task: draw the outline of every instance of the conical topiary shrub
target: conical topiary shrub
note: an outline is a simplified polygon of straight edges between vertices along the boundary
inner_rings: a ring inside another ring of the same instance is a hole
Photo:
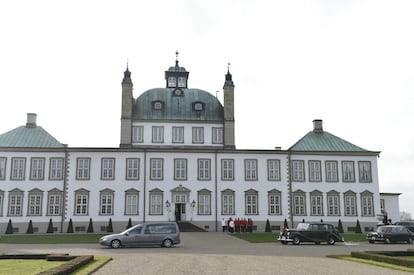
[[[9,219],[9,220],[6,231],[5,233],[8,234],[13,234],[13,228],[11,219]]]
[[[32,220],[30,220],[29,223],[26,233],[27,234],[33,234],[34,233],[33,228]]]
[[[107,230],[105,231],[109,232],[113,232],[113,230],[112,221],[110,217],[109,222],[107,228]]]
[[[53,225],[52,220],[52,218],[50,218],[49,224],[47,229],[47,233],[54,233]]]
[[[358,219],[357,220],[357,225],[356,223],[355,233],[362,233],[362,231],[360,223]]]
[[[127,229],[132,227],[132,222],[130,217],[129,219],[126,229],[127,227]]]
[[[67,230],[67,233],[74,233],[72,219],[70,219]]]
[[[266,222],[265,232],[272,232],[271,229],[270,223],[268,218]]]
[[[303,223],[305,223],[305,219],[303,217],[302,222]]]
[[[288,223],[286,218],[285,217],[284,224],[284,228],[287,229],[288,229]]]
[[[339,233],[344,233],[343,226],[341,220],[342,219],[339,219],[338,224],[338,229]]]
[[[87,233],[93,233],[94,232],[93,227],[92,218],[90,218],[89,225],[88,226]]]

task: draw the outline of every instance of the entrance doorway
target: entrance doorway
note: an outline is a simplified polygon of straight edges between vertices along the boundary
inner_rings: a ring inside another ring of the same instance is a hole
[[[186,219],[186,204],[184,203],[175,203],[175,221],[177,222],[181,221],[185,221]]]

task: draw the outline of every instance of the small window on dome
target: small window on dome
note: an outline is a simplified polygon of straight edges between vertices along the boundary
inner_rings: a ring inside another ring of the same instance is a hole
[[[161,110],[162,108],[162,103],[160,102],[155,102],[154,105],[154,109],[157,110]]]
[[[194,106],[194,110],[197,111],[202,111],[203,109],[203,104],[198,102],[199,103],[195,103]]]
[[[186,81],[185,77],[178,77],[178,87],[186,87]]]
[[[176,78],[171,76],[169,77],[168,78],[168,87],[176,87]]]

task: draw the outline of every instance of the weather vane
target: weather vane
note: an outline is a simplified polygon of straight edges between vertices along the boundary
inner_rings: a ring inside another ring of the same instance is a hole
[[[178,54],[179,56],[178,48],[175,53],[176,55],[176,61],[178,61]]]

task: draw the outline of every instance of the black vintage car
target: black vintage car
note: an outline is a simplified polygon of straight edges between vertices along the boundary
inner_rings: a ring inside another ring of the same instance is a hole
[[[393,243],[402,242],[413,243],[414,237],[414,233],[408,229],[404,226],[398,225],[386,225],[384,226],[379,226],[375,232],[371,232],[367,233],[367,240],[371,243],[380,242],[388,244]]]
[[[296,229],[284,229],[280,232],[278,240],[283,244],[291,242],[296,246],[302,242],[313,242],[319,244],[325,242],[331,245],[335,244],[335,242],[343,242],[343,238],[333,225],[329,224],[321,223],[312,223],[314,224],[306,223],[299,223]]]

